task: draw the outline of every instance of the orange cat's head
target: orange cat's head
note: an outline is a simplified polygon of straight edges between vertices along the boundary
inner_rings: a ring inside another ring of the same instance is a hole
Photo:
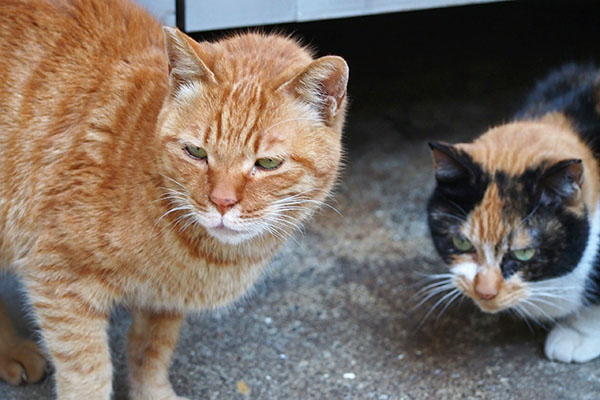
[[[211,236],[223,243],[238,244],[252,238],[268,235],[285,237],[327,197],[338,173],[341,155],[341,132],[345,114],[348,68],[343,58],[328,56],[313,60],[309,52],[291,39],[276,35],[244,34],[213,43],[198,43],[175,29],[164,28],[170,73],[170,91],[158,120],[159,135],[166,150],[162,162],[165,190],[165,198],[171,216],[183,225],[188,224],[201,227]]]

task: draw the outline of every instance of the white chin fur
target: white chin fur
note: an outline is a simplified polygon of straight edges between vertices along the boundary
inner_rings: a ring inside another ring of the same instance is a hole
[[[249,232],[241,232],[237,231],[225,230],[221,228],[207,228],[207,232],[212,236],[221,242],[226,244],[235,245],[239,244],[250,239],[257,235]]]
[[[248,240],[258,235],[261,232],[255,229],[251,230],[244,230],[239,219],[240,215],[240,210],[232,209],[222,217],[216,210],[199,216],[198,220],[202,224],[209,234],[221,242],[230,245],[236,245]]]

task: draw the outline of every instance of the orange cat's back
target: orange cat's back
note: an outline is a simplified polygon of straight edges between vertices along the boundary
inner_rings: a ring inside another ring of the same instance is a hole
[[[57,203],[62,203],[61,207],[74,207],[99,186],[111,180],[116,188],[119,181],[133,178],[123,173],[115,173],[116,164],[122,172],[127,163],[115,161],[125,148],[153,133],[157,115],[167,90],[167,65],[161,26],[145,10],[128,2],[113,0],[100,1],[86,0],[9,0],[0,3],[0,139],[0,211],[4,217],[0,222],[0,257],[8,262],[27,250],[27,241],[34,241],[40,216],[46,217],[57,209]],[[129,135],[135,129],[136,135]]]

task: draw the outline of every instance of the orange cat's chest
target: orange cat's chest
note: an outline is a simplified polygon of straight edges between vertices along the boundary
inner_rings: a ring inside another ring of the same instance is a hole
[[[266,263],[250,265],[222,266],[208,265],[200,261],[200,263],[188,265],[178,272],[170,272],[161,277],[160,270],[156,271],[155,278],[140,283],[135,287],[130,300],[137,306],[159,309],[171,309],[183,311],[197,311],[201,309],[216,308],[227,304],[239,298],[254,284],[264,269]]]

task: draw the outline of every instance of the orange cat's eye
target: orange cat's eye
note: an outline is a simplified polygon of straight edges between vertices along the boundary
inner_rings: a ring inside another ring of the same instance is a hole
[[[277,168],[282,164],[283,160],[268,158],[261,158],[256,161],[255,165],[265,170],[273,170]]]
[[[190,145],[186,145],[185,148],[184,148],[187,154],[196,159],[205,159],[207,158],[207,154],[205,150],[197,146]]]

